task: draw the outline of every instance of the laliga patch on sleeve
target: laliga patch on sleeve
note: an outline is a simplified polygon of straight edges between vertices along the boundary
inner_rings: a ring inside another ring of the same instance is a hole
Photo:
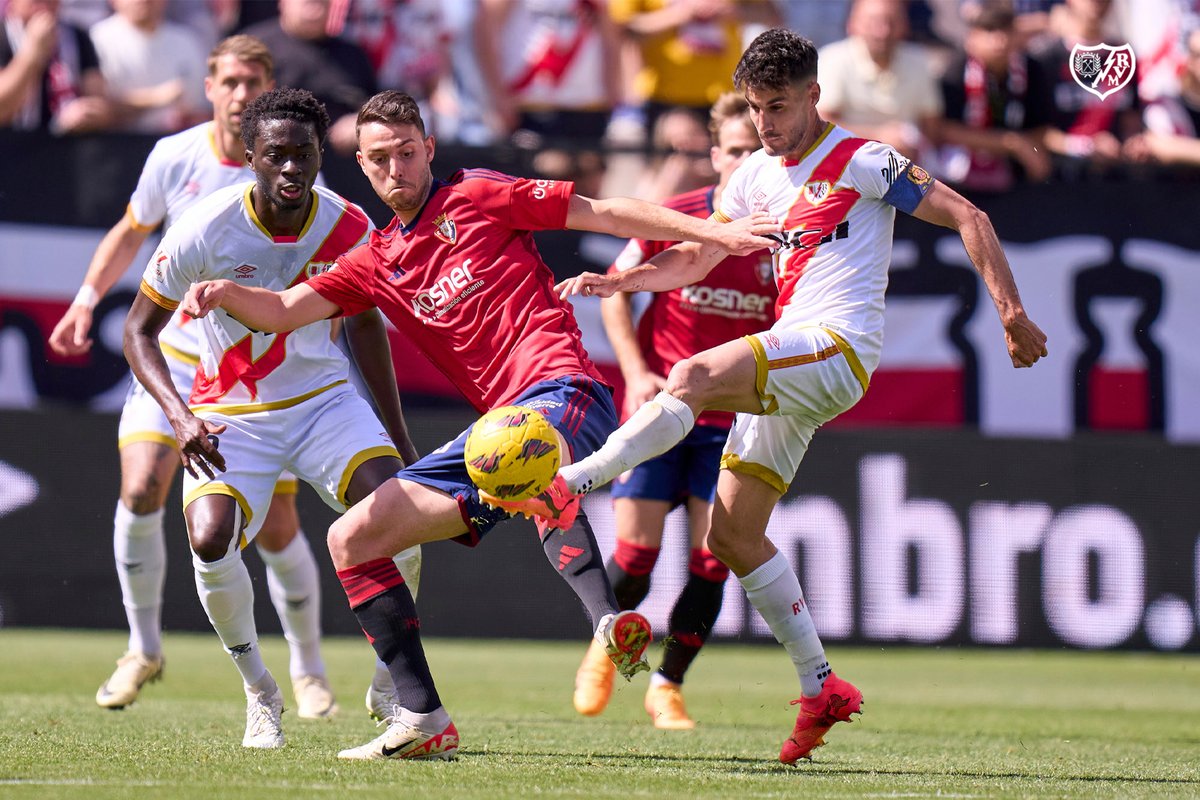
[[[934,181],[933,177],[925,170],[914,163],[909,163],[908,167],[893,180],[887,192],[882,199],[896,208],[906,213],[911,214],[915,211]]]

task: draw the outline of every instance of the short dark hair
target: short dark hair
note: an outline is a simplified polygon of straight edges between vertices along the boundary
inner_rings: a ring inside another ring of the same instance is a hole
[[[390,125],[401,124],[409,124],[415,126],[420,132],[422,136],[426,135],[425,125],[418,104],[409,94],[396,90],[385,90],[374,95],[362,106],[358,114],[356,124],[356,139],[363,125],[369,122],[377,122]]]
[[[817,50],[812,41],[787,29],[773,28],[762,33],[754,39],[743,54],[734,72],[733,79],[735,87],[743,92],[749,89],[783,89],[800,82],[817,77]]]
[[[277,120],[292,120],[313,125],[318,141],[318,146],[323,148],[331,122],[324,105],[305,89],[277,88],[264,93],[248,104],[241,116],[241,134],[243,143],[247,150],[253,150],[262,122]]]

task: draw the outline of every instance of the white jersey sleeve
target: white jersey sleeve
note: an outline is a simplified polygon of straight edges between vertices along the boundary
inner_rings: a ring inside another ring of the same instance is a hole
[[[176,310],[191,284],[205,279],[203,244],[201,237],[186,228],[190,226],[177,224],[171,227],[160,242],[144,272],[141,287],[142,291],[159,306],[172,311]]]
[[[913,163],[889,145],[875,141],[868,141],[857,150],[847,166],[843,181],[855,189],[865,198],[883,201],[908,214],[912,214],[933,183],[933,178],[923,169]]]
[[[161,139],[152,150],[144,165],[136,187],[129,200],[128,213],[136,229],[148,232],[157,228],[166,219],[168,208],[168,184],[165,180],[177,158],[177,154],[169,152]]]
[[[746,168],[747,161],[743,161],[730,177],[725,188],[721,193],[721,204],[715,215],[719,221],[726,222],[749,216],[751,212],[750,198],[748,196],[748,183],[751,179],[752,171]]]

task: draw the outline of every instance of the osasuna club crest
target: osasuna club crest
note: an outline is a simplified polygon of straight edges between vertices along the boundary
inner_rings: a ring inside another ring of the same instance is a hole
[[[1069,62],[1072,77],[1082,88],[1098,97],[1101,101],[1129,84],[1134,74],[1136,63],[1134,52],[1129,44],[1115,46],[1103,43],[1098,45],[1090,46],[1076,44],[1071,52]]]
[[[434,230],[434,235],[439,239],[451,245],[455,244],[457,239],[457,230],[455,222],[444,214],[433,220]]]

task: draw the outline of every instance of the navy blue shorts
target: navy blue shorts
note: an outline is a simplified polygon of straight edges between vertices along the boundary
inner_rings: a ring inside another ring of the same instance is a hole
[[[572,462],[599,448],[618,424],[611,388],[586,376],[578,375],[537,383],[510,403],[535,409],[545,415],[567,442]],[[466,533],[453,539],[473,548],[492,527],[510,516],[507,512],[487,506],[480,501],[476,487],[469,478],[464,461],[465,440],[471,431],[469,427],[451,441],[397,473],[396,477],[442,491],[457,499],[467,529]]]
[[[690,495],[711,502],[714,498],[721,457],[728,434],[726,427],[694,426],[683,441],[665,453],[638,465],[612,483],[611,494],[612,498],[624,498],[666,501],[674,506],[684,503]]]

